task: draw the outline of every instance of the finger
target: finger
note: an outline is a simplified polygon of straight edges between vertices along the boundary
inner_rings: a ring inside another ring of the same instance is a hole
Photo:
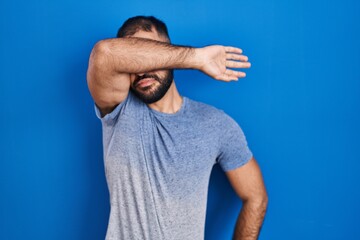
[[[222,76],[224,81],[238,81],[238,77],[234,76],[230,76],[230,75],[223,74],[223,76]]]
[[[248,57],[244,55],[235,54],[231,53],[227,53],[226,55],[226,59],[245,61],[248,61]]]
[[[227,82],[232,81],[232,80],[236,81],[239,79],[235,76],[228,75],[224,73],[223,74],[217,77],[216,79],[219,80]]]
[[[249,68],[251,67],[251,63],[249,62],[244,62],[230,61],[226,61],[226,67],[233,68]]]
[[[240,77],[245,77],[246,75],[244,72],[236,71],[230,69],[226,69],[225,74],[226,75],[227,75],[239,78]]]
[[[226,52],[230,52],[237,53],[241,54],[242,53],[242,49],[234,47],[228,46],[226,46],[225,49]]]

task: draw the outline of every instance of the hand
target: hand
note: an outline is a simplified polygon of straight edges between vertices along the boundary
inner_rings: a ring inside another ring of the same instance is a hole
[[[233,80],[237,81],[238,79],[247,76],[244,72],[239,71],[235,71],[227,68],[248,68],[252,65],[248,61],[248,56],[242,55],[242,51],[241,49],[229,46],[214,45],[196,49],[198,52],[197,56],[200,63],[198,69],[204,73],[217,80],[225,81],[227,82]]]

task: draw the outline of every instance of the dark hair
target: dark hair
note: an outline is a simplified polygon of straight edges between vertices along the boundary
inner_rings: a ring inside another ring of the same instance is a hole
[[[161,36],[168,40],[170,43],[170,39],[167,28],[164,22],[152,16],[137,16],[127,19],[119,29],[117,35],[118,38],[122,37],[131,36],[135,34],[136,32],[141,31],[151,32],[153,27],[154,29],[155,27],[156,32]]]

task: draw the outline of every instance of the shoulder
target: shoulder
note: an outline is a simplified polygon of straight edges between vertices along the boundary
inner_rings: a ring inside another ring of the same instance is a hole
[[[226,124],[235,122],[235,120],[222,109],[203,102],[198,101],[191,99],[188,98],[191,111],[197,118],[199,118],[204,121],[209,121],[218,126]]]

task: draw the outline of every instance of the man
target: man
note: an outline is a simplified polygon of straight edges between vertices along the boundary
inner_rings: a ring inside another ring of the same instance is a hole
[[[200,48],[172,45],[165,24],[154,17],[137,16],[127,20],[119,30],[117,38],[99,41],[91,52],[87,77],[88,86],[95,103],[95,110],[102,123],[105,172],[110,195],[111,208],[106,239],[122,239],[187,240],[204,239],[204,230],[208,182],[213,165],[219,162],[235,191],[243,201],[243,206],[236,224],[234,239],[257,239],[267,207],[267,196],[260,170],[248,146],[244,135],[239,125],[223,111],[180,95],[173,80],[173,68],[197,69],[217,80],[230,81],[245,77],[245,73],[228,68],[249,68],[250,64],[239,48],[216,45]]]

